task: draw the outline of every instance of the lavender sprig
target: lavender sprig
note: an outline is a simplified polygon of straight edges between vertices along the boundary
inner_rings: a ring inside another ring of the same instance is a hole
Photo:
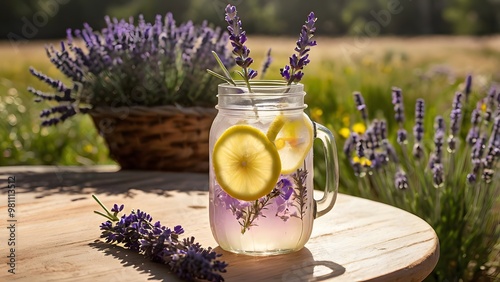
[[[364,101],[364,99],[361,93],[359,92],[355,92],[353,93],[355,104],[356,104],[356,108],[361,114],[363,120],[367,125],[368,121],[368,117],[366,105]]]
[[[264,77],[267,72],[273,60],[272,56],[271,55],[271,48],[269,48],[266,54],[266,58],[262,67],[262,69],[260,75],[261,78],[265,78]]]
[[[285,65],[285,67],[280,70],[282,77],[286,79],[288,85],[294,83],[298,83],[302,78],[304,74],[302,71],[305,66],[310,63],[309,56],[310,47],[318,45],[315,40],[311,40],[313,37],[316,29],[314,25],[317,19],[314,13],[310,12],[306,21],[302,28],[294,50],[298,53],[294,54],[290,57],[290,65]]]
[[[394,87],[393,86],[392,93],[392,102],[394,106],[395,115],[395,119],[398,124],[399,124],[399,128],[397,132],[397,142],[400,144],[405,144],[407,140],[407,133],[405,129],[403,128],[404,118],[404,107],[402,94],[402,90],[398,88]]]
[[[237,14],[237,10],[235,6],[228,4],[225,9],[226,14],[225,19],[228,24],[227,30],[229,31],[231,44],[233,48],[232,53],[236,56],[235,59],[236,64],[242,68],[242,72],[237,70],[237,72],[242,78],[245,82],[250,92],[251,92],[251,87],[249,81],[257,76],[257,71],[250,68],[250,66],[253,62],[253,60],[250,56],[250,50],[245,44],[247,40],[246,33],[243,29],[241,21]]]
[[[123,244],[126,248],[144,255],[147,258],[154,262],[161,263],[167,265],[172,272],[182,279],[189,281],[193,281],[196,279],[202,279],[216,282],[224,280],[220,273],[225,273],[227,264],[223,261],[217,259],[222,255],[216,253],[209,247],[205,249],[200,244],[195,242],[195,238],[191,237],[180,240],[179,236],[184,233],[184,229],[179,225],[171,229],[162,225],[159,221],[153,223],[153,218],[149,214],[139,210],[123,215],[119,218],[118,214],[123,210],[124,206],[115,204],[111,210],[108,210],[96,196],[91,195],[103,209],[105,213],[94,211],[94,212],[108,219],[99,226],[102,231],[101,238],[103,238],[109,243],[114,243]]]
[[[299,218],[302,219],[304,218],[306,212],[307,194],[306,179],[308,174],[307,170],[302,169],[298,169],[297,171],[292,177],[297,188],[297,190],[293,190],[295,198],[295,205],[297,209],[299,212]]]
[[[449,152],[455,152],[457,135],[459,133],[461,121],[462,121],[462,98],[463,94],[459,92],[457,93],[456,93],[453,101],[452,108],[450,116],[450,135],[448,139],[448,148]]]
[[[415,139],[415,143],[413,149],[413,154],[415,158],[420,159],[422,158],[424,153],[423,151],[423,147],[422,143],[424,132],[424,126],[423,128],[424,119],[425,103],[423,99],[417,99],[415,107],[415,125],[413,129],[413,131]]]

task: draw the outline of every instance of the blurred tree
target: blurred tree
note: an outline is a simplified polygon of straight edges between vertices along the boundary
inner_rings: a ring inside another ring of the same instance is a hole
[[[476,34],[478,35],[494,33],[500,31],[500,0],[449,0],[449,4],[444,14],[444,19],[451,24],[453,33],[458,34]]]
[[[224,18],[224,7],[229,3],[236,5],[248,33],[280,35],[296,35],[308,12],[314,10],[319,20],[317,24],[318,34],[325,35],[368,34],[372,36],[388,34],[401,35],[436,34],[472,34],[476,35],[500,33],[500,0],[420,0],[416,1],[404,0],[312,0],[308,1],[294,0],[185,0],[181,1],[135,0],[26,0],[22,1],[10,0],[3,0],[0,12],[0,33],[2,37],[20,41],[41,38],[64,38],[66,28],[80,28],[85,21],[97,30],[105,24],[103,18],[106,14],[120,18],[126,18],[143,14],[148,21],[152,21],[156,14],[164,14],[169,11],[173,13],[176,20],[182,22],[189,20],[199,23],[206,19],[210,23],[221,26],[225,25]]]

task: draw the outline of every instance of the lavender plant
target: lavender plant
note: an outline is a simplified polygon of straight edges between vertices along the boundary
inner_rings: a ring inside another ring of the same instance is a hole
[[[178,237],[184,233],[184,229],[179,225],[171,229],[162,225],[159,221],[153,223],[153,218],[147,213],[141,210],[133,211],[129,214],[124,214],[119,219],[118,214],[124,209],[124,205],[120,205],[114,204],[112,210],[108,210],[96,196],[91,195],[103,209],[104,213],[97,211],[94,212],[108,219],[99,226],[102,231],[101,238],[104,238],[107,243],[112,243],[123,244],[125,248],[143,255],[151,261],[167,265],[171,272],[175,274],[180,278],[184,280],[191,281],[198,279],[202,279],[210,281],[225,281],[220,273],[225,273],[227,264],[223,261],[217,260],[221,255],[213,251],[210,247],[204,248],[198,243],[196,243],[194,237],[184,238],[182,240]]]
[[[225,9],[225,19],[228,24],[227,28],[230,34],[229,38],[232,46],[235,63],[242,68],[242,71],[236,71],[245,83],[249,91],[252,92],[250,82],[250,80],[256,78],[259,72],[249,67],[254,61],[250,56],[250,50],[245,44],[247,40],[246,32],[243,30],[241,21],[237,14],[237,10],[235,6],[228,4]],[[298,53],[290,56],[290,64],[279,70],[280,74],[286,81],[288,85],[300,82],[304,74],[302,71],[306,65],[310,63],[309,55],[310,47],[318,45],[316,41],[312,39],[316,30],[315,23],[317,19],[314,13],[310,12],[306,21],[302,28],[294,50]],[[224,66],[218,56],[218,53],[214,51],[213,54],[220,63],[220,67],[223,71],[223,75],[209,69],[207,69],[207,72],[220,79],[225,81],[230,84],[236,85],[229,71]],[[269,49],[266,59],[263,65],[262,76],[268,68],[272,60]]]
[[[428,280],[443,281],[474,281],[487,272],[497,278],[500,271],[492,266],[490,261],[495,245],[500,244],[500,219],[498,211],[500,200],[499,170],[500,162],[500,94],[493,88],[486,97],[480,99],[472,111],[465,111],[473,98],[470,88],[473,78],[467,77],[466,96],[460,92],[455,94],[450,112],[447,131],[444,116],[435,117],[434,133],[424,131],[425,105],[424,99],[417,99],[415,107],[415,122],[413,128],[413,138],[406,133],[402,90],[394,87],[392,94],[396,121],[398,128],[396,136],[396,148],[391,145],[384,121],[368,120],[367,108],[360,93],[355,93],[354,97],[357,108],[368,129],[362,134],[352,133],[345,143],[344,152],[357,178],[361,195],[387,203],[411,212],[427,221],[435,230],[440,240],[440,259],[436,268]],[[433,136],[431,143],[425,140],[425,136]],[[465,117],[464,112],[471,112],[470,117]],[[465,134],[461,134],[461,129],[465,129]]]
[[[136,24],[132,17],[128,21],[105,17],[106,27],[99,31],[95,31],[87,24],[80,30],[68,30],[66,42],[61,42],[59,51],[53,46],[45,47],[50,60],[68,80],[70,84],[47,76],[30,67],[30,73],[53,88],[56,93],[46,93],[31,87],[27,90],[34,94],[38,101],[51,101],[57,104],[41,112],[42,125],[53,125],[79,113],[87,113],[93,108],[103,106],[119,107],[124,106],[156,106],[165,105],[213,107],[217,99],[212,93],[216,91],[218,81],[204,71],[208,68],[218,69],[219,65],[229,68],[234,65],[228,48],[229,36],[218,27],[212,28],[205,22],[199,26],[189,22],[177,24],[169,12],[164,18],[158,14],[153,24],[148,22],[140,15]],[[219,54],[218,63],[211,54],[213,49]],[[78,46],[80,39],[86,45],[82,48]]]

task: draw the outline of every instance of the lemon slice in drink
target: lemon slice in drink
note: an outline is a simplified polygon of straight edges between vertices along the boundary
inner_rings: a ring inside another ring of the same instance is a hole
[[[289,174],[294,172],[301,167],[312,145],[313,135],[313,129],[312,124],[308,117],[304,114],[299,117],[286,117],[283,115],[278,115],[270,125],[267,134],[268,138],[274,143],[279,154],[282,166],[281,171],[282,174]]]
[[[215,175],[219,184],[224,191],[234,198],[247,201],[252,201],[266,195],[272,191],[276,184],[280,175],[281,167],[280,157],[274,144],[260,130],[248,125],[234,125],[226,130],[220,137],[215,144],[212,156]]]

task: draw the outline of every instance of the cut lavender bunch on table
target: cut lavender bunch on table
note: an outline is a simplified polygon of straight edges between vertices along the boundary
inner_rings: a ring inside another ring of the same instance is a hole
[[[105,213],[97,211],[94,212],[108,219],[99,226],[102,231],[101,238],[104,238],[107,243],[118,244],[123,244],[125,248],[143,255],[151,261],[164,264],[175,274],[182,279],[189,281],[200,279],[211,281],[225,281],[220,273],[225,273],[227,264],[223,261],[217,259],[222,255],[216,253],[210,247],[204,248],[191,237],[180,239],[180,235],[184,234],[184,230],[179,224],[172,229],[162,225],[159,221],[153,222],[153,218],[147,213],[141,210],[133,211],[129,214],[124,214],[120,217],[117,215],[124,209],[124,205],[120,205],[115,204],[109,211],[96,196],[91,195],[103,209]]]

